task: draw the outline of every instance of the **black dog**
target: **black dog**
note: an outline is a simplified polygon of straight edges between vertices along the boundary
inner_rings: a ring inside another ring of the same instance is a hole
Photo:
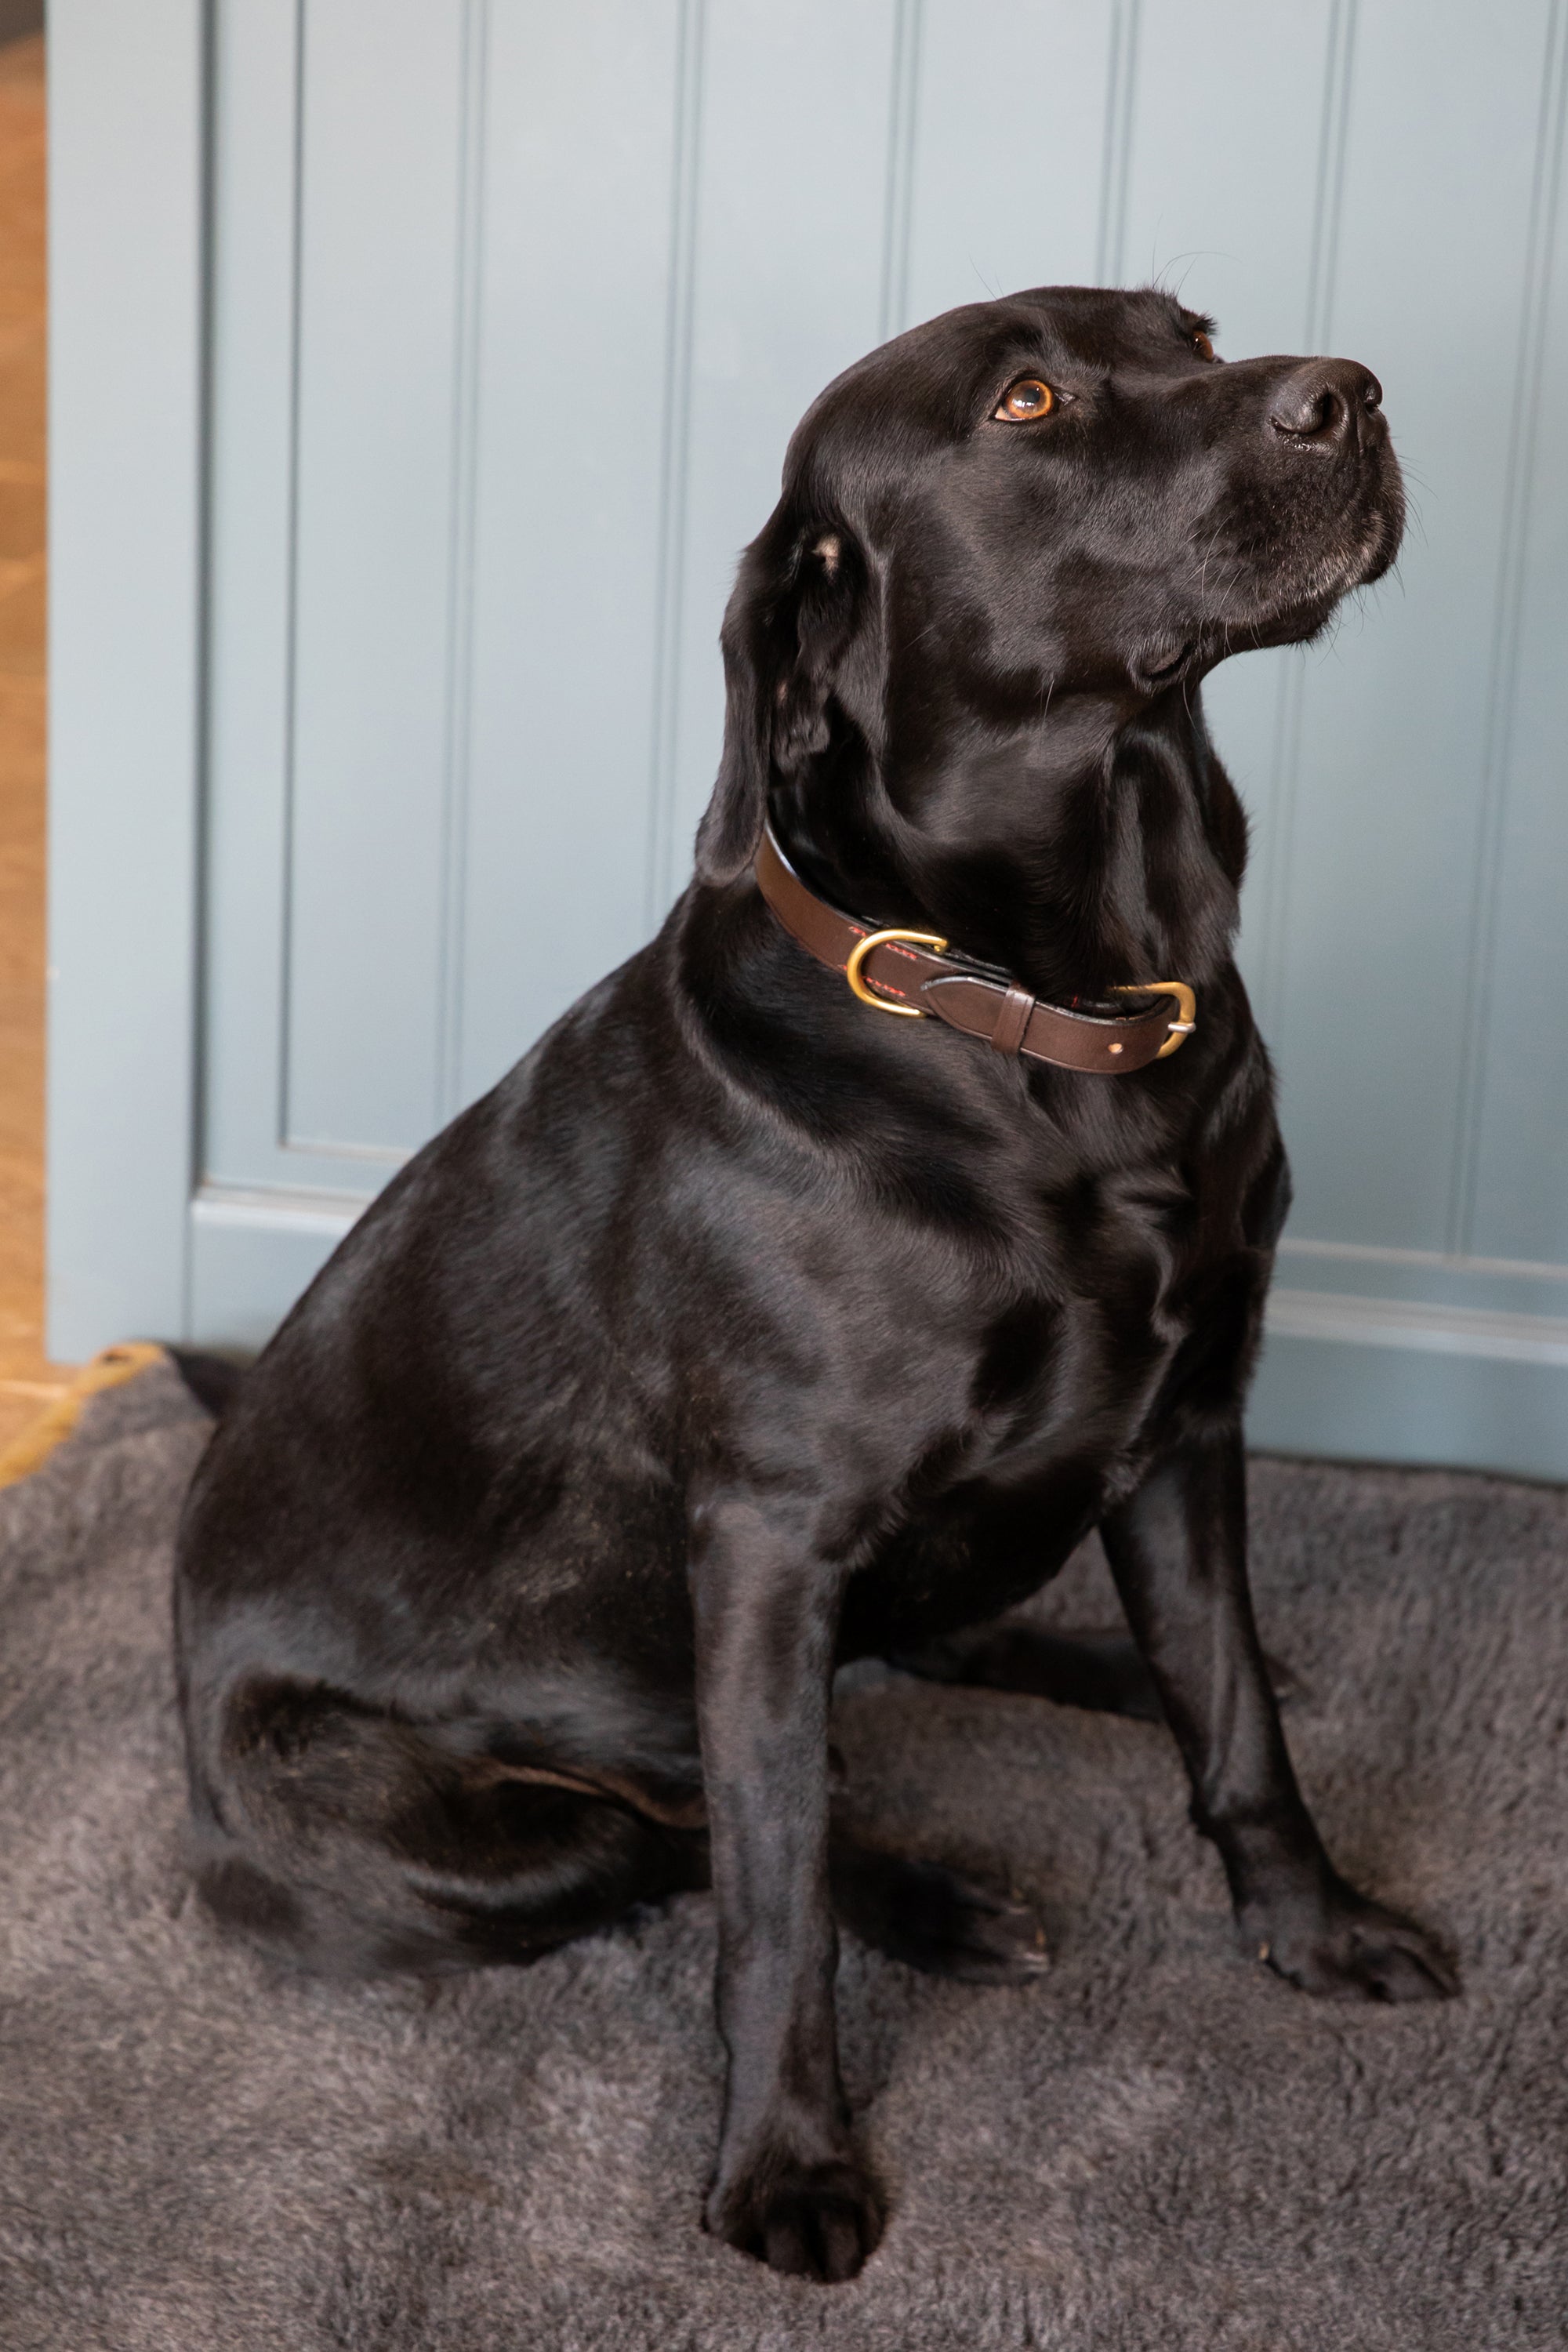
[[[1233,649],[1305,639],[1395,555],[1404,504],[1374,378],[1342,360],[1214,361],[1207,323],[1163,294],[1050,289],[957,310],[895,340],[829,386],[794,436],[778,509],[745,556],[724,626],[725,751],[689,886],[655,941],[584,998],[504,1082],[416,1157],[367,1213],[248,1376],[196,1475],[181,1543],[177,1633],[201,1876],[218,1912],[317,1967],[437,1969],[531,1957],[671,1890],[712,1883],[721,1923],[717,2011],[731,2065],[708,2227],[782,2269],[846,2278],[878,2240],[880,2200],[847,2131],[835,2051],[835,1914],[918,1966],[993,1979],[1035,1966],[1034,1921],[951,1874],[856,1848],[831,1772],[826,1717],[836,1664],[872,1654],[922,1673],[1166,1717],[1192,1776],[1194,1817],[1222,1853],[1246,1946],[1312,1992],[1406,2000],[1453,1989],[1427,1935],[1350,1889],[1329,1863],[1294,1781],[1248,1604],[1240,1414],[1288,1185],[1267,1064],[1231,955],[1246,825],[1199,713],[1200,677]],[[1099,1526],[1134,1639],[1083,1651],[994,1622]]]

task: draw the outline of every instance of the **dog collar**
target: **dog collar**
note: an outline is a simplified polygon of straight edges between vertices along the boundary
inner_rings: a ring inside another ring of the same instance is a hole
[[[1112,993],[1174,1000],[1174,1014],[1157,1005],[1124,1016],[1085,1013],[1041,1002],[1021,985],[949,959],[947,940],[932,933],[897,928],[874,929],[843,914],[810,891],[795,871],[767,825],[753,866],[762,895],[784,929],[823,964],[843,975],[859,1001],[894,1017],[921,1018],[931,1013],[1003,1055],[1087,1073],[1122,1076],[1175,1053],[1195,1027],[1195,992],[1183,982],[1158,981],[1117,987]]]

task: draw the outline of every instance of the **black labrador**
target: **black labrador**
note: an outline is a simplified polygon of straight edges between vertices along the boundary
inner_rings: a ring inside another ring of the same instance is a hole
[[[1241,1412],[1288,1188],[1268,1060],[1232,959],[1246,823],[1201,717],[1199,680],[1231,651],[1307,639],[1397,551],[1403,493],[1373,376],[1341,359],[1215,360],[1207,322],[1163,292],[1047,289],[958,310],[895,339],[829,385],[792,439],[779,506],[744,557],[724,625],[726,741],[690,883],[655,940],[584,997],[501,1084],[415,1158],[364,1215],[246,1379],[195,1476],[179,1549],[178,1650],[200,1880],[220,1916],[317,1968],[437,1969],[532,1957],[672,1890],[712,1885],[721,1930],[716,2005],[730,2068],[708,2228],[781,2269],[842,2280],[878,2242],[881,2198],[847,2127],[835,2045],[836,1916],[918,1967],[995,1980],[1038,1965],[1029,1915],[955,1874],[858,1845],[827,1738],[835,1666],[870,1654],[926,1675],[1165,1717],[1191,1774],[1194,1819],[1222,1854],[1246,1948],[1310,1992],[1404,2001],[1453,1990],[1434,1941],[1337,1875],[1296,1787],[1248,1599]],[[999,1620],[1099,1527],[1133,1638],[1078,1646]]]

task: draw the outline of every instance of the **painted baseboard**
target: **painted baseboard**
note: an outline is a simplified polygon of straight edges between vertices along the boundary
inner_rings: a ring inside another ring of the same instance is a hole
[[[1488,1360],[1568,1369],[1568,1318],[1301,1289],[1276,1285],[1268,1302],[1268,1328],[1273,1337],[1470,1356]]]
[[[1271,1293],[1267,1341],[1248,1416],[1250,1442],[1265,1450],[1384,1462],[1455,1465],[1568,1482],[1568,1318],[1300,1287],[1286,1282]],[[345,1195],[268,1192],[207,1185],[191,1204],[189,1338],[199,1344],[258,1347],[330,1255],[366,1203]],[[1298,1274],[1305,1261],[1292,1256],[1284,1270]]]
[[[1279,1287],[1271,1294],[1265,1349],[1248,1410],[1248,1439],[1260,1449],[1350,1459],[1470,1467],[1568,1482],[1568,1319]]]

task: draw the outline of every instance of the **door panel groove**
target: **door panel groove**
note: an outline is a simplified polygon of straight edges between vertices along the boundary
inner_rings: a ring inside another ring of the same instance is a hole
[[[1358,0],[1331,0],[1328,20],[1321,135],[1302,347],[1308,354],[1328,350],[1339,257],[1350,115],[1352,95]]]
[[[1127,215],[1133,147],[1142,10],[1142,0],[1112,0],[1110,22],[1110,50],[1101,168],[1100,220],[1096,248],[1095,282],[1110,285],[1122,284],[1126,268]]]
[[[895,0],[888,140],[888,172],[885,199],[886,243],[877,339],[885,342],[911,324],[909,313],[910,253],[913,215],[913,189],[916,166],[923,0]]]
[[[473,650],[474,554],[479,474],[479,354],[482,331],[484,163],[489,0],[464,0],[457,318],[456,321],[446,745],[440,833],[442,873],[437,965],[440,992],[437,1026],[436,1090],[437,1119],[447,1120],[461,1108],[465,973],[462,940],[466,908]]]
[[[1284,945],[1289,919],[1292,856],[1300,784],[1303,717],[1309,670],[1304,654],[1289,650],[1275,656],[1279,676],[1264,868],[1255,898],[1262,917],[1257,953],[1260,982],[1258,1012],[1266,1034],[1273,1034],[1281,1015],[1284,978]],[[1352,81],[1357,0],[1330,0],[1327,17],[1321,123],[1302,328],[1302,351],[1310,353],[1328,350],[1337,268]]]
[[[676,887],[676,771],[679,740],[680,630],[684,604],[686,537],[702,112],[706,0],[680,0],[677,47],[676,98],[663,382],[664,416],[659,473],[658,577],[646,917],[650,931],[661,921]]]
[[[296,601],[299,569],[300,302],[303,235],[303,133],[306,58],[306,0],[295,0],[289,13],[292,26],[289,149],[290,167],[288,186],[289,261],[287,357],[285,583],[281,727],[283,742],[281,858],[278,938],[274,1141],[280,1150],[288,1148],[289,1133],[289,1045],[293,1024],[293,941],[292,897],[288,884],[294,862],[296,658],[298,643]]]

